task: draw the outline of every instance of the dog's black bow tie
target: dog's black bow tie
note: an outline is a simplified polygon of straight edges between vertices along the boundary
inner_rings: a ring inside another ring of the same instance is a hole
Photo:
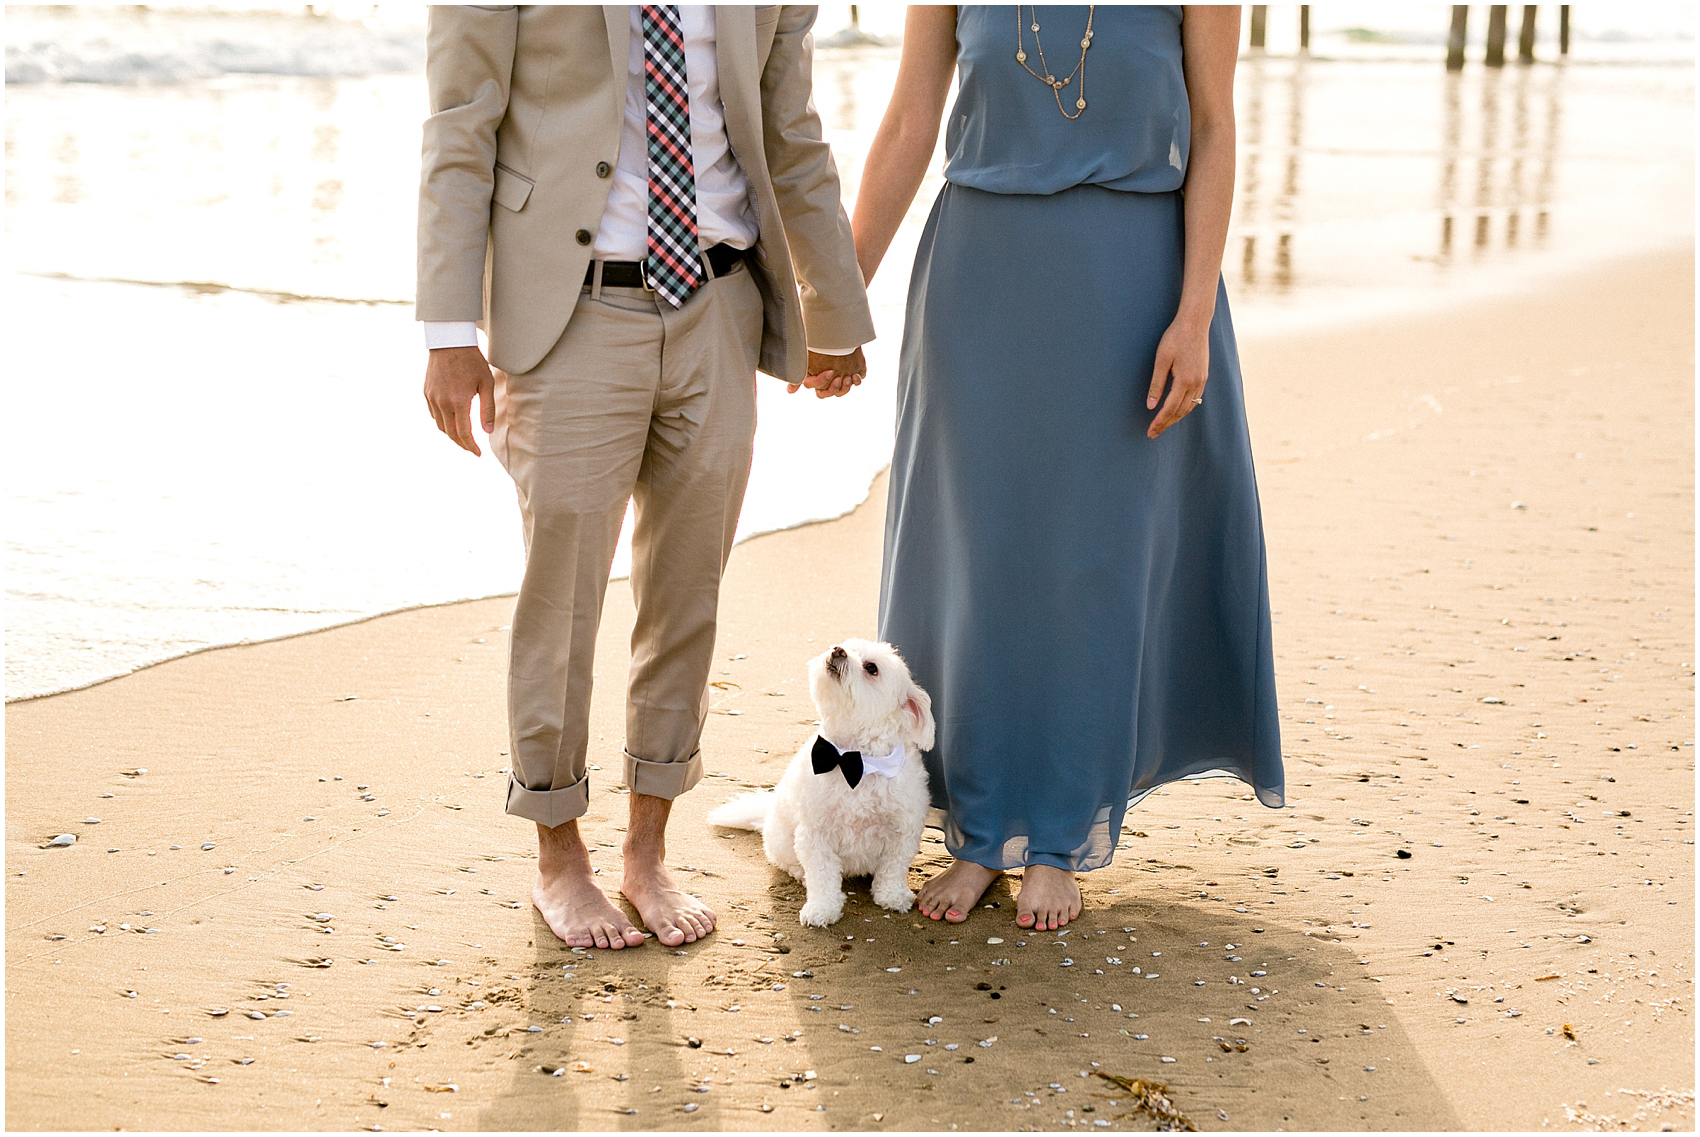
[[[863,777],[864,769],[861,753],[853,750],[843,752],[823,737],[817,735],[811,751],[811,763],[815,774],[826,774],[837,768],[841,770],[846,781],[851,788],[855,788]]]

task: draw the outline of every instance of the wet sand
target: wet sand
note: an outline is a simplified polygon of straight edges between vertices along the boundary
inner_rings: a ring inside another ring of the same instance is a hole
[[[505,598],[410,612],[297,638],[189,656],[91,689],[7,706],[7,1126],[18,1129],[882,1129],[1153,1128],[1105,1074],[1166,1082],[1174,1106],[1201,1129],[1563,1129],[1598,1124],[1693,1129],[1693,259],[1691,249],[1616,262],[1529,293],[1396,322],[1242,344],[1267,526],[1290,810],[1265,811],[1235,782],[1174,786],[1130,814],[1116,865],[1086,878],[1086,911],[1066,936],[1022,934],[1005,884],[960,928],[876,909],[862,883],[839,926],[820,932],[796,924],[802,890],[764,863],[755,835],[713,833],[701,818],[740,787],[771,783],[812,728],[802,663],[837,637],[874,630],[884,490],[846,519],[754,540],[736,549],[727,579],[706,781],[677,805],[669,863],[721,913],[721,931],[689,949],[572,952],[555,942],[527,904],[535,845],[528,825],[503,817]],[[589,832],[603,876],[618,879],[620,698],[632,603],[624,582],[612,586],[602,632]],[[942,864],[942,846],[928,839],[913,881]]]

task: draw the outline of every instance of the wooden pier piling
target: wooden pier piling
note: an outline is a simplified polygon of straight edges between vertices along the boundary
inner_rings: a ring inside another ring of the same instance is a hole
[[[1503,67],[1505,62],[1505,45],[1507,30],[1507,5],[1490,5],[1489,10],[1489,19],[1484,64],[1490,67]]]
[[[1523,5],[1518,42],[1518,58],[1520,64],[1531,64],[1535,61],[1534,50],[1536,31],[1537,6],[1533,4]]]
[[[1448,47],[1446,65],[1447,69],[1453,71],[1461,70],[1464,64],[1468,15],[1468,5],[1453,5],[1451,9],[1451,20],[1448,38]]]

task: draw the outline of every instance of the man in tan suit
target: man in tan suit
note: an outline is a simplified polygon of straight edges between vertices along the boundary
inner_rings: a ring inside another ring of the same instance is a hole
[[[636,602],[623,769],[631,794],[620,890],[663,944],[675,946],[711,932],[715,913],[672,882],[662,862],[670,802],[702,777],[700,746],[720,584],[746,486],[754,430],[757,369],[824,396],[842,394],[863,377],[861,346],[875,335],[834,166],[811,97],[812,7],[655,6],[434,7],[430,15],[427,71],[432,113],[424,126],[417,307],[431,349],[424,394],[442,432],[477,455],[470,404],[517,487],[528,555],[512,626],[509,685],[512,770],[506,811],[537,823],[541,851],[533,901],[556,934],[572,946],[635,947],[644,936],[597,887],[576,819],[588,810],[587,739],[593,651],[610,564],[629,500],[636,504],[631,584]],[[478,348],[474,322],[487,334],[488,362]]]

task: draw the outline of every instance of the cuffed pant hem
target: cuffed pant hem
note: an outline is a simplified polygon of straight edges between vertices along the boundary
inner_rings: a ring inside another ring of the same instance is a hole
[[[674,762],[658,762],[641,759],[624,751],[626,781],[632,792],[670,800],[681,795],[696,785],[704,775],[700,749],[685,760]]]
[[[585,814],[588,810],[589,780],[587,775],[575,783],[564,787],[545,790],[530,790],[511,777],[505,807],[506,814],[527,818],[549,828],[560,826]]]

